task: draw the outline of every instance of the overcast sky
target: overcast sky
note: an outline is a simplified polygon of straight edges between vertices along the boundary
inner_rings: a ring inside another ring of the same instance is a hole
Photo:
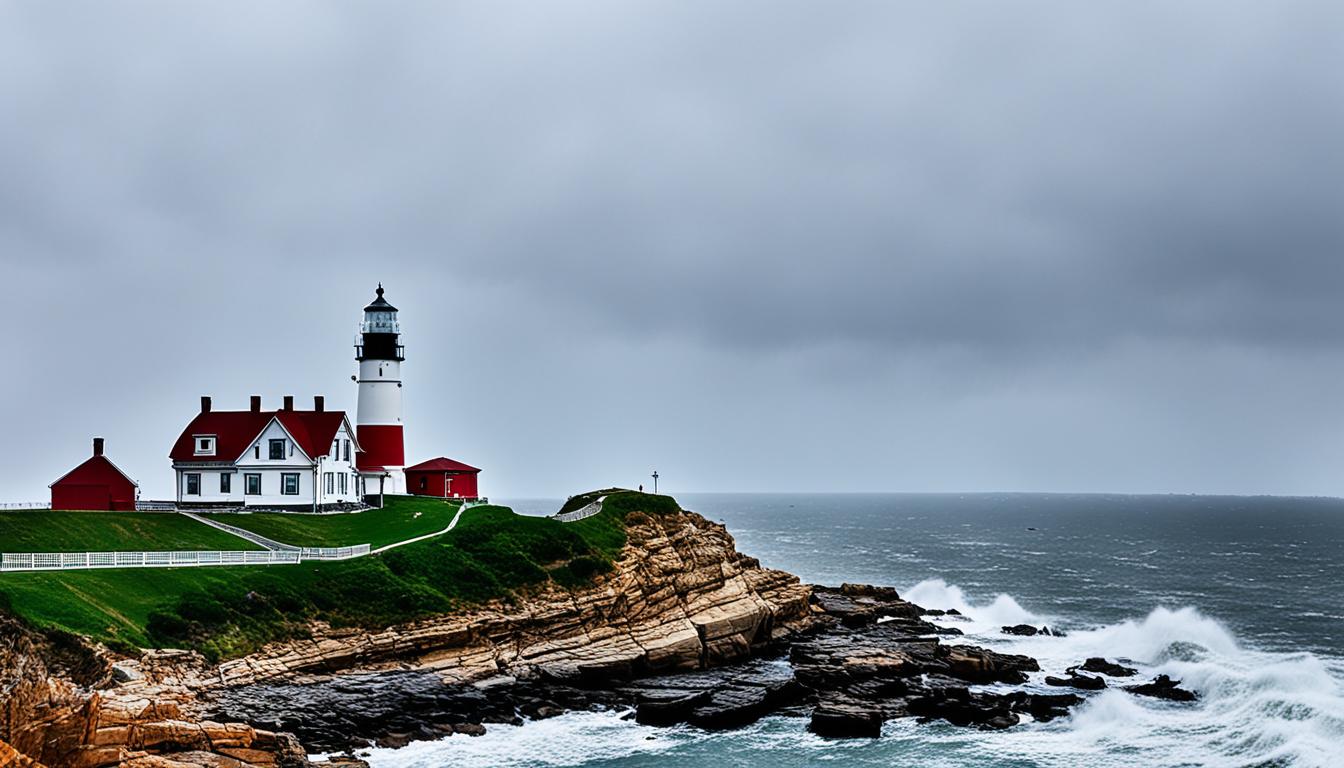
[[[168,449],[208,393],[218,409],[245,408],[248,394],[313,396],[354,411],[352,335],[379,279],[403,314],[407,459],[447,455],[483,467],[483,491],[495,496],[560,496],[607,484],[635,485],[657,468],[667,490],[1010,490],[1344,494],[1344,7],[1336,2],[909,3],[899,2],[233,2],[214,3],[0,3],[0,263],[9,335],[0,401],[0,501],[45,500],[47,484],[83,458],[95,433],[148,497],[172,496]]]

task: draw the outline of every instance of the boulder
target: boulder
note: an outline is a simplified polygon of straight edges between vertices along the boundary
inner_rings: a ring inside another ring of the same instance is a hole
[[[1188,702],[1195,701],[1198,697],[1195,692],[1180,688],[1180,681],[1175,681],[1163,674],[1148,683],[1126,687],[1125,690],[1135,694],[1179,702]]]
[[[1128,677],[1137,674],[1137,669],[1123,666],[1117,663],[1108,662],[1105,658],[1093,657],[1087,659],[1083,664],[1069,669],[1070,672],[1079,669],[1090,672],[1103,674],[1113,677]]]

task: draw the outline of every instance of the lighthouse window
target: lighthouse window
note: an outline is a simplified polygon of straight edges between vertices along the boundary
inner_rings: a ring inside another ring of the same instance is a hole
[[[271,439],[269,442],[269,458],[272,460],[282,460],[286,458],[285,453],[285,439]]]
[[[196,444],[195,451],[195,455],[215,455],[215,445],[216,441],[214,436],[197,436],[195,439]]]
[[[350,449],[350,442],[348,439],[344,441],[344,461],[348,462],[351,460]]]
[[[297,473],[282,473],[282,494],[287,495],[299,495],[299,481],[300,475]]]
[[[258,473],[245,473],[245,493],[248,495],[261,495],[261,475]]]
[[[330,472],[324,473],[325,492],[328,494],[334,493],[335,487],[334,473]]]
[[[339,476],[339,491],[342,495],[346,494],[348,490],[347,481],[347,475],[342,472]]]
[[[220,494],[227,494],[231,493],[231,473],[227,472],[220,473]]]
[[[196,496],[200,495],[200,483],[201,477],[199,473],[187,473],[185,476],[186,486],[185,495],[192,495]]]

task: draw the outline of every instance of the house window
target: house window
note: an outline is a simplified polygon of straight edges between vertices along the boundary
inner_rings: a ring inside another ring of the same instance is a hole
[[[347,481],[347,475],[342,472],[339,476],[339,490],[340,494],[344,495],[348,492]]]
[[[299,495],[300,476],[298,473],[282,473],[282,495]]]
[[[220,474],[219,490],[221,494],[227,494],[231,493],[231,480],[232,474],[228,472],[224,472]]]
[[[334,493],[335,487],[334,472],[326,472],[324,475],[325,491],[328,495]]]
[[[419,487],[422,491],[427,489],[427,477],[421,476],[419,482]]]
[[[344,461],[348,462],[351,460],[350,449],[350,442],[348,439],[344,441]]]
[[[260,458],[260,445],[256,445],[254,448],[254,455],[257,460],[261,459]]]
[[[216,451],[216,440],[215,436],[194,436],[195,446],[194,455],[215,455]]]
[[[286,441],[283,439],[271,439],[269,442],[269,458],[272,460],[282,460],[286,458],[285,451],[285,445]]]
[[[332,449],[330,453],[333,460],[338,460],[339,458],[340,441],[334,439]]]
[[[185,473],[186,488],[185,493],[187,495],[200,496],[200,487],[201,475],[198,473]]]
[[[257,473],[245,473],[245,493],[248,495],[261,495],[261,474]]]

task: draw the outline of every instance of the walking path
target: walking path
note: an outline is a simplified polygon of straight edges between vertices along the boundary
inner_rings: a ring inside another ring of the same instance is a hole
[[[290,550],[299,550],[302,548],[296,546],[282,543],[268,538],[242,528],[216,521],[192,512],[180,511],[178,513],[193,520],[260,545],[264,548],[277,551]]]

